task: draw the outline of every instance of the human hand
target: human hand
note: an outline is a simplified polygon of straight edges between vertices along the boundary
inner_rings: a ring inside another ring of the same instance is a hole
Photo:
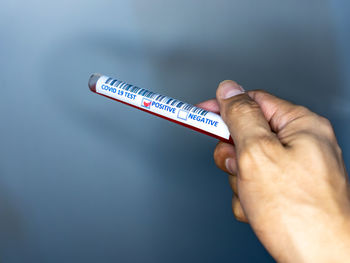
[[[220,112],[229,129],[235,145],[219,142],[214,153],[214,159],[218,167],[229,174],[229,180],[234,193],[232,204],[234,214],[238,220],[248,222],[262,243],[276,260],[282,262],[350,262],[350,198],[348,180],[341,152],[332,127],[329,121],[301,106],[297,106],[262,91],[245,92],[238,84],[232,81],[223,81],[217,91],[217,99],[201,103],[197,106],[216,112]]]

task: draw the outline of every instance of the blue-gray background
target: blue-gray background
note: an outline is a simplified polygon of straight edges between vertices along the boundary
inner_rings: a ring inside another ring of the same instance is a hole
[[[349,0],[310,0],[306,1],[254,0],[180,0],[76,1],[1,0],[0,8],[0,262],[268,262],[272,261],[247,225],[235,221],[231,212],[231,193],[226,176],[215,167],[212,156],[216,141],[205,136],[91,93],[87,87],[88,76],[94,72],[100,72],[161,93],[193,103],[213,97],[218,83],[224,79],[235,79],[247,89],[264,89],[300,104],[305,105],[331,119],[334,125],[348,165],[350,160],[349,126],[350,116],[350,72]]]

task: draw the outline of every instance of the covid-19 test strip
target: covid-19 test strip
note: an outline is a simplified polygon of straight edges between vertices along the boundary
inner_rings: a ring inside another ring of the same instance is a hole
[[[89,86],[90,90],[96,93],[123,103],[152,114],[208,135],[218,139],[222,141],[232,143],[229,131],[226,125],[220,116],[217,114],[166,96],[155,93],[148,90],[131,85],[119,80],[99,74],[93,74],[89,80]]]

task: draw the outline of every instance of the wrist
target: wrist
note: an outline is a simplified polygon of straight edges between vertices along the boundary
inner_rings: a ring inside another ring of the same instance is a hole
[[[320,263],[325,262],[350,262],[350,213],[341,213],[341,215],[328,215],[323,217],[317,216],[311,216],[313,223],[307,226],[309,227],[302,226],[291,233],[291,241],[289,249],[290,253],[284,253],[288,258],[281,259],[280,262],[316,262]],[[302,222],[306,222],[304,218]]]

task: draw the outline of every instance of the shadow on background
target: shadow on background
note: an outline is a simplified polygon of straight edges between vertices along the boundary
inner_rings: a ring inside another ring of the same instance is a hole
[[[11,199],[4,184],[0,183],[0,234],[0,258],[1,262],[5,262],[15,254],[15,247],[19,245],[19,246],[24,247],[24,238],[26,234],[24,229],[22,219],[23,221],[22,215],[20,215],[16,208],[15,202]]]

